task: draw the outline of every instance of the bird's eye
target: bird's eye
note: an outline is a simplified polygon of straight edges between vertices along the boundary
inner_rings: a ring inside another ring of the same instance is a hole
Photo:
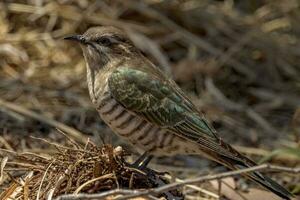
[[[112,43],[110,39],[105,37],[102,37],[98,39],[97,38],[96,42],[102,45],[106,46],[110,46]]]

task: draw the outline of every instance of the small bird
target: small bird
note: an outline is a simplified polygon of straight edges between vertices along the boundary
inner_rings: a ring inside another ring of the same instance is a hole
[[[256,166],[256,163],[241,154],[220,138],[216,132],[194,105],[174,81],[167,76],[156,66],[143,55],[134,45],[125,32],[117,28],[109,26],[102,26],[89,28],[83,35],[75,35],[66,37],[65,39],[79,42],[86,62],[88,87],[90,96],[93,103],[104,122],[116,133],[127,140],[136,147],[143,150],[148,155],[170,156],[176,154],[191,154],[202,155],[223,165],[231,169],[241,169]],[[258,183],[282,198],[289,200],[293,196],[286,189],[268,177],[263,175],[259,172],[252,172],[245,175],[249,178]]]

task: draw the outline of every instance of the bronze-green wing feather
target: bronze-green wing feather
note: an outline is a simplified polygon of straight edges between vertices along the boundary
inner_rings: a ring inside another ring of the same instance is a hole
[[[189,140],[200,145],[202,151],[209,155],[210,157],[232,169],[240,169],[248,167],[257,165],[252,161],[239,153],[217,136],[215,132],[208,124],[202,116],[174,82],[170,81],[158,70],[154,69],[151,71],[144,68],[137,69],[124,67],[120,67],[111,74],[108,80],[109,89],[113,97],[126,108],[139,116],[143,117],[148,121],[168,130],[181,137]],[[258,172],[250,172],[247,176],[285,199],[290,199],[291,194],[284,188],[271,179]]]
[[[111,74],[108,80],[109,89],[112,95],[119,103],[139,116],[142,116],[150,122],[154,123],[163,128],[167,129],[181,137],[197,143],[209,152],[211,151],[229,158],[239,160],[239,154],[228,145],[221,140],[194,106],[183,93],[180,88],[163,76],[158,73],[145,72],[138,69],[124,67],[120,67]],[[241,163],[245,161],[240,158]]]

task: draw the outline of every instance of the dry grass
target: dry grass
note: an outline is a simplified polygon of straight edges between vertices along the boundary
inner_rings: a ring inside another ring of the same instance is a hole
[[[94,144],[100,144],[103,139],[107,143],[127,147],[126,143],[111,135],[111,131],[104,125],[91,105],[88,95],[85,80],[85,67],[79,47],[61,40],[65,35],[84,32],[88,27],[99,25],[112,25],[126,30],[137,46],[154,62],[160,66],[175,79],[180,86],[189,94],[196,105],[204,112],[225,140],[237,146],[239,150],[247,154],[257,161],[262,160],[291,167],[299,166],[300,126],[299,122],[300,94],[300,25],[299,1],[295,0],[282,1],[278,0],[252,1],[211,1],[185,0],[181,1],[155,0],[128,1],[118,0],[109,1],[67,0],[34,0],[0,1],[0,148],[20,153],[31,151],[36,156],[41,154],[48,155],[50,160],[57,157],[56,151],[43,143],[32,139],[31,135],[53,141],[61,145],[67,144],[65,138],[56,132],[57,127],[82,145],[86,143],[86,138],[90,137]],[[186,177],[193,174],[192,170],[203,166],[197,161],[181,158],[158,159],[160,166],[178,175]],[[289,176],[281,173],[276,179],[291,190],[299,193],[300,175]],[[9,179],[10,183],[22,174],[14,172]],[[200,173],[211,171],[213,164],[208,164]],[[70,158],[76,159],[80,154],[72,154]],[[41,165],[42,159],[34,165]],[[183,169],[179,166],[189,166]]]
[[[1,182],[4,183],[11,179],[12,183],[9,184],[0,195],[0,199],[50,199],[65,194],[79,194],[83,193],[88,194],[98,193],[118,188],[139,189],[143,189],[152,188],[160,186],[158,179],[164,184],[169,182],[159,178],[155,171],[148,169],[139,169],[126,163],[124,157],[126,155],[123,149],[119,146],[114,148],[110,145],[105,145],[99,147],[89,141],[83,146],[71,140],[68,146],[63,146],[56,143],[50,142],[44,139],[34,138],[37,140],[55,148],[55,153],[48,155],[41,155],[29,152],[25,152],[19,153],[11,151],[6,151],[2,150],[2,153],[6,153],[10,156],[4,157],[1,163]],[[12,178],[15,174],[26,172],[25,175],[17,178]],[[174,190],[173,191],[179,199],[181,194]]]

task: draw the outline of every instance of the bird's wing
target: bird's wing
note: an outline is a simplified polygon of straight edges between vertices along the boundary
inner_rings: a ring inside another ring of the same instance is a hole
[[[143,117],[150,122],[162,127],[183,138],[187,139],[200,145],[202,150],[214,159],[232,169],[242,169],[246,167],[250,167],[256,165],[254,162],[239,153],[217,136],[215,132],[208,124],[196,108],[183,93],[179,87],[175,83],[170,81],[166,78],[158,71],[153,72],[149,71],[145,72],[145,68],[135,69],[122,67],[115,70],[110,76],[108,80],[108,84],[113,97],[126,108],[130,110],[139,116]],[[259,172],[250,172],[247,176],[285,199],[290,199],[292,195],[284,188],[271,179],[263,175]]]
[[[108,80],[109,89],[113,97],[126,108],[138,115],[143,117],[150,122],[169,130],[179,136],[201,145],[208,152],[212,151],[217,155],[222,155],[229,158],[243,162],[243,157],[220,139],[209,125],[201,114],[183,93],[177,85],[162,76],[158,77],[157,73],[150,74],[141,70],[124,67],[120,67],[111,74]]]

